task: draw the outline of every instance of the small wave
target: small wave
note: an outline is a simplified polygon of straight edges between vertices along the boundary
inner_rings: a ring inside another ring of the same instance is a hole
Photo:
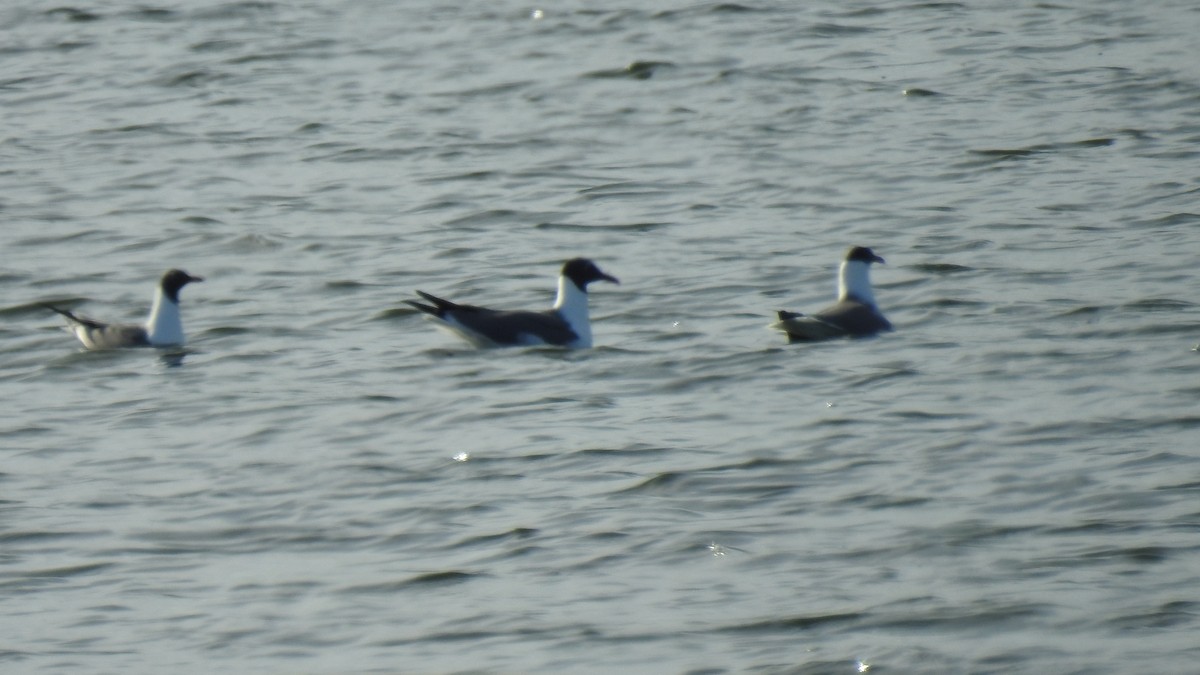
[[[593,71],[584,74],[583,77],[597,79],[630,79],[645,80],[650,79],[659,69],[675,66],[671,62],[648,61],[635,61],[622,68]]]
[[[344,588],[339,592],[347,594],[383,594],[399,593],[422,588],[438,588],[465,583],[475,579],[488,576],[484,574],[452,570],[424,574],[392,582],[357,585]]]

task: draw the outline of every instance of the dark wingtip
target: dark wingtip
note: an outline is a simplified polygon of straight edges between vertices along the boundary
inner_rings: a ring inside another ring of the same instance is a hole
[[[414,301],[404,301],[408,304],[423,312],[439,318],[443,317],[447,311],[455,310],[458,306],[456,304],[420,290],[416,290],[417,295],[432,304],[428,305]]]
[[[798,318],[803,316],[803,313],[792,312],[784,310],[777,310],[777,316],[780,321],[786,321],[792,319]]]
[[[412,300],[406,300],[405,303],[424,313],[436,316],[438,315],[438,310],[434,307]]]
[[[50,310],[70,319],[76,321],[80,320],[70,311],[63,309],[47,303],[40,303],[40,306],[46,309]]]

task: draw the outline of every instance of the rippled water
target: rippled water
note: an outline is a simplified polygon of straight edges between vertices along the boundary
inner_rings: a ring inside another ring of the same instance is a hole
[[[0,392],[0,668],[7,672],[407,672],[1186,673],[1195,670],[1200,558],[1200,396],[1195,261],[1200,250],[1200,11],[1190,3],[707,3],[484,5],[304,1],[82,5],[36,2],[0,9],[0,218]],[[586,254],[623,281],[592,291],[595,350],[473,351],[431,328],[402,303],[417,288],[479,304],[535,308],[551,302],[558,265]],[[877,297],[898,331],[878,339],[789,346],[764,327],[779,308],[810,312],[832,299],[837,260],[849,244],[870,245],[890,263],[874,271]],[[183,291],[187,352],[83,353],[40,302],[54,301],[98,317],[135,321],[146,312],[157,275],[174,265],[208,279]]]

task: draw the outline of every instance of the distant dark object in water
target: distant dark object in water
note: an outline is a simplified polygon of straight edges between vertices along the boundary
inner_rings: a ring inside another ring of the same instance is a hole
[[[656,71],[663,67],[673,67],[674,63],[655,61],[635,61],[621,69],[594,71],[586,74],[586,77],[601,79],[609,79],[630,78],[643,80],[651,78]]]
[[[996,160],[1021,159],[1049,153],[1060,152],[1081,148],[1100,148],[1115,145],[1116,139],[1108,137],[1102,137],[1075,141],[1032,145],[1022,148],[974,149],[969,151],[970,154]]]
[[[100,20],[100,15],[81,9],[70,7],[59,7],[45,11],[45,15],[49,17],[60,17],[72,22],[88,22]]]

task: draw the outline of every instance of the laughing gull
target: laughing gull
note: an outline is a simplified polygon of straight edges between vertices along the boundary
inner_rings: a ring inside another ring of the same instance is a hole
[[[885,263],[884,259],[878,256],[869,248],[856,246],[849,249],[839,269],[838,299],[836,303],[810,316],[781,310],[777,312],[779,320],[770,326],[786,333],[790,342],[816,341],[846,336],[861,337],[892,330],[892,326],[879,310],[876,305],[869,278],[869,270],[872,263]]]
[[[66,317],[68,323],[67,330],[75,335],[87,349],[95,350],[134,347],[161,347],[182,345],[185,341],[179,305],[179,292],[187,283],[204,281],[201,277],[192,276],[181,270],[171,269],[164,273],[160,281],[148,319],[144,324],[110,324],[78,316],[69,311],[46,304],[48,308]]]
[[[432,304],[428,305],[415,301],[404,301],[477,347],[554,345],[572,348],[591,348],[592,336],[588,311],[587,285],[600,280],[619,283],[617,279],[601,271],[591,260],[576,257],[564,264],[558,280],[558,293],[553,309],[542,311],[507,311],[457,304],[418,290],[417,294]]]

